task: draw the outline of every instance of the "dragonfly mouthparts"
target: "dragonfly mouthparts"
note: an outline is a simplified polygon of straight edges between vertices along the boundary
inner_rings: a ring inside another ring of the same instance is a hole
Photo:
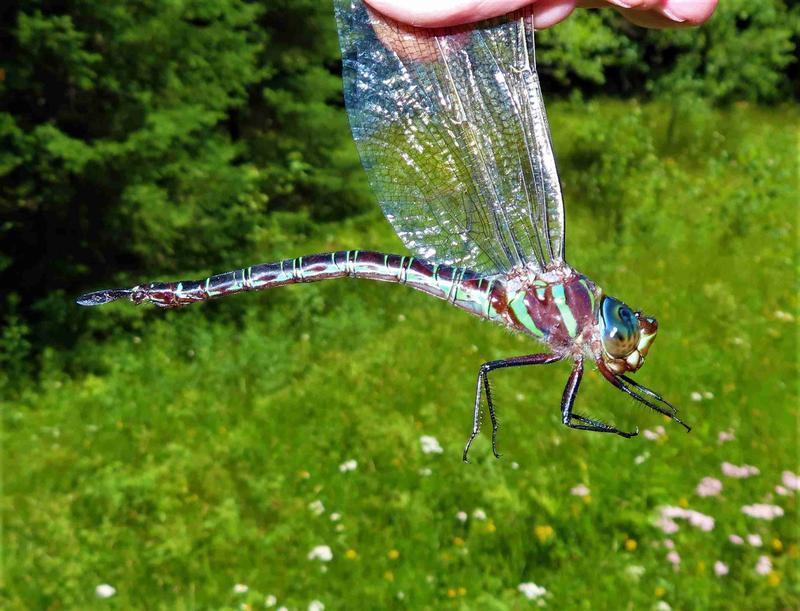
[[[88,293],[80,296],[76,301],[77,304],[84,306],[93,306],[102,305],[130,295],[132,291],[129,289],[109,289]]]

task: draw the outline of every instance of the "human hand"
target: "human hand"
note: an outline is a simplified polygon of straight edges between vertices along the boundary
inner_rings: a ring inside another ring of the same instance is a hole
[[[634,24],[650,28],[670,28],[696,26],[709,19],[716,7],[718,0],[533,0],[444,0],[364,0],[375,10],[397,21],[420,27],[438,27],[465,24],[505,14],[532,3],[535,26],[539,29],[550,27],[567,18],[576,7],[589,8],[612,7]]]

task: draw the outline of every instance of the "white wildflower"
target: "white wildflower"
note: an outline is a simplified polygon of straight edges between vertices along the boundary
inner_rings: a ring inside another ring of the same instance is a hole
[[[321,602],[317,600],[314,600],[309,603],[308,607],[308,611],[324,611],[325,607],[325,605]]]
[[[350,459],[339,465],[340,472],[347,472],[356,470],[358,464],[356,460]]]
[[[645,567],[638,565],[628,565],[625,570],[626,575],[635,581],[639,580],[645,572]]]
[[[112,586],[108,584],[101,584],[96,587],[95,592],[96,597],[104,599],[110,598],[116,594],[116,589]]]
[[[702,400],[703,398],[702,394],[699,392],[695,391],[690,394],[690,397],[692,401],[698,402]]]
[[[546,589],[532,582],[525,582],[518,585],[518,589],[527,599],[531,600],[535,600],[540,598],[547,593]]]
[[[308,508],[313,514],[318,516],[324,513],[325,509],[324,505],[321,500],[316,500],[309,503]]]
[[[467,513],[463,511],[458,511],[455,516],[458,521],[462,522],[462,523],[467,521],[468,517]]]
[[[729,566],[724,563],[718,560],[714,564],[714,570],[715,574],[719,577],[727,575],[729,572]]]
[[[436,438],[432,436],[424,435],[420,437],[421,449],[423,453],[428,454],[436,453],[438,454],[443,452],[443,449]]]
[[[248,592],[249,591],[249,587],[247,585],[238,583],[233,586],[233,592],[237,594],[243,594]]]
[[[270,594],[265,597],[264,606],[269,608],[275,606],[277,602],[277,598],[274,595]]]
[[[340,520],[341,518],[341,514],[337,512],[334,512],[329,515],[331,521],[336,522]]]
[[[333,555],[332,551],[329,546],[325,545],[320,545],[315,547],[308,553],[307,557],[309,560],[313,560],[317,559],[323,562],[327,562],[333,559]]]
[[[487,515],[484,510],[480,508],[476,508],[473,512],[472,517],[477,520],[486,520],[487,516]]]
[[[432,470],[428,467],[423,467],[418,470],[419,475],[424,476],[429,476],[432,474]]]

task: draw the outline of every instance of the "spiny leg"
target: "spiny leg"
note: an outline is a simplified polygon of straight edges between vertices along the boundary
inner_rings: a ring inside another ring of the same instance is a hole
[[[500,455],[497,450],[496,443],[496,436],[498,428],[498,424],[491,396],[491,391],[488,376],[488,374],[483,376],[484,389],[486,396],[488,409],[492,426],[492,450],[493,454],[496,458],[500,458]]]
[[[600,361],[598,361],[598,368],[604,377],[616,387],[636,400],[657,412],[670,418],[680,424],[689,432],[692,429],[676,415],[677,409],[653,391],[635,382],[626,376],[622,375],[616,375],[612,372]],[[635,392],[624,383],[626,382],[641,392],[665,404],[667,408],[661,406],[648,400]]]
[[[463,457],[464,462],[468,462],[467,456],[472,442],[480,430],[480,408],[481,388],[485,389],[489,411],[493,427],[493,434],[492,445],[494,456],[499,457],[496,448],[496,440],[497,422],[488,381],[488,373],[495,369],[520,366],[548,364],[561,360],[561,356],[547,353],[543,353],[487,362],[480,367],[476,388],[476,395],[473,414],[473,424],[471,434],[464,448]]]
[[[635,432],[625,432],[600,421],[588,418],[572,412],[577,393],[582,377],[584,368],[583,363],[583,359],[577,359],[569,378],[562,397],[562,421],[564,425],[574,429],[608,433],[613,433],[626,438],[630,438],[638,435],[638,426]],[[584,423],[582,424],[576,424],[573,420]]]

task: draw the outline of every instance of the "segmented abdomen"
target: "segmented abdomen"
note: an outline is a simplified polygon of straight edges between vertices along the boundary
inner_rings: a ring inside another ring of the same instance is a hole
[[[404,284],[452,303],[458,307],[479,316],[491,318],[491,297],[497,290],[499,281],[481,275],[466,268],[438,264],[415,257],[369,251],[338,251],[306,256],[253,266],[212,276],[200,281],[185,281],[169,283],[155,283],[135,287],[130,298],[137,303],[148,301],[164,307],[178,307],[210,298],[304,282],[312,282],[343,277],[359,278]]]

